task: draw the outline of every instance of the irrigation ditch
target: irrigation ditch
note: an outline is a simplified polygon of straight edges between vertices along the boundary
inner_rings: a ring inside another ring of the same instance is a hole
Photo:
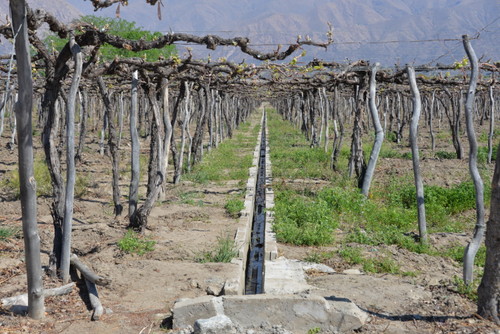
[[[344,298],[335,298],[327,299],[312,292],[312,287],[307,284],[304,272],[310,264],[289,260],[278,256],[276,239],[272,230],[274,198],[272,187],[272,173],[265,108],[262,107],[261,129],[258,135],[245,195],[244,208],[241,212],[235,237],[235,243],[238,248],[238,257],[231,261],[239,267],[238,276],[226,281],[221,296],[206,296],[190,299],[182,299],[176,302],[173,309],[173,328],[181,331],[193,329],[195,333],[225,333],[243,330],[278,328],[295,333],[306,333],[312,328],[319,328],[325,332],[344,332],[359,328],[369,319],[368,315],[349,300]],[[314,270],[329,270],[320,266]]]
[[[250,242],[246,266],[245,285],[245,295],[256,294],[264,293],[264,254],[265,250],[266,202],[266,149],[267,145],[266,132],[266,115],[264,110],[262,121],[261,133],[259,146],[259,155],[257,167],[255,194]]]

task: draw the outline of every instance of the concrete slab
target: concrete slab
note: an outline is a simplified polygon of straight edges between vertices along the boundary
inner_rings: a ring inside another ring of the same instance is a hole
[[[206,328],[206,333],[218,326],[228,326],[233,325],[239,328],[268,328],[279,326],[294,333],[306,333],[313,328],[319,328],[325,331],[338,332],[346,332],[361,327],[368,319],[368,315],[349,300],[331,298],[327,300],[321,296],[311,295],[248,295],[246,296],[234,296],[212,297],[210,302],[206,297],[195,298],[189,302],[182,301],[174,305],[173,314],[174,328],[179,328],[179,326],[188,327],[195,324],[195,328]],[[200,311],[204,312],[199,317],[206,320],[193,319],[193,315]]]
[[[295,260],[290,260],[283,257],[280,257],[273,261],[265,261],[265,273],[264,290],[266,294],[296,294],[312,290],[314,287],[307,284],[302,262]]]
[[[174,316],[173,321],[173,328],[185,328],[193,325],[196,320],[210,318],[217,315],[220,310],[220,297],[208,296],[203,296],[195,299],[181,299],[175,303],[173,312]]]
[[[194,324],[194,334],[214,334],[227,333],[233,329],[233,324],[230,318],[224,315],[218,315],[208,319],[201,319],[197,320]]]

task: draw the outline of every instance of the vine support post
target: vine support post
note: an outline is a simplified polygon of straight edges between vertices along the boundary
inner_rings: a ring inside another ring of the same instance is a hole
[[[419,160],[418,137],[418,127],[421,111],[421,102],[420,93],[416,81],[414,68],[408,65],[407,72],[412,94],[413,104],[413,113],[410,125],[410,140],[414,175],[414,179],[416,190],[418,221],[420,241],[422,244],[426,244],[428,240],[427,233],[425,207],[423,182],[420,170]]]
[[[129,206],[128,215],[131,220],[135,216],[138,204],[138,193],[140,174],[140,162],[139,155],[140,149],[139,136],[137,128],[138,98],[137,100],[138,91],[138,72],[137,70],[132,73],[131,101],[130,110],[130,119],[129,124],[131,140],[131,178],[129,190]]]
[[[74,131],[75,113],[75,103],[82,71],[83,62],[81,52],[79,45],[75,43],[74,36],[71,36],[69,45],[75,61],[75,68],[66,106],[66,136],[67,154],[66,159],[67,165],[65,198],[62,243],[60,272],[63,283],[67,283],[70,279],[70,266],[71,244],[71,239],[73,211],[75,176],[75,135]]]
[[[362,146],[362,117],[365,110],[366,102],[365,104],[366,82],[366,74],[362,74],[360,78],[360,85],[356,85],[355,90],[354,122],[351,146],[351,153],[348,164],[348,173],[349,177],[352,177],[353,173],[356,173],[358,187],[361,188],[366,170],[366,164]]]
[[[500,257],[500,146],[497,152],[496,161],[492,184],[490,215],[486,232],[486,258],[484,270],[484,274],[478,289],[478,305],[477,313],[486,319],[490,319],[500,326],[499,309],[500,287],[500,275],[498,275],[500,268],[500,264],[497,259]]]
[[[435,151],[435,137],[433,125],[434,108],[435,104],[435,90],[433,90],[432,94],[431,103],[430,103],[428,120],[429,128],[429,132],[431,139],[431,147],[432,151]]]
[[[465,112],[467,135],[469,143],[469,170],[474,184],[476,195],[476,223],[472,240],[467,246],[464,253],[463,278],[466,284],[472,283],[473,277],[473,270],[474,260],[482,240],[486,228],[484,220],[485,213],[484,202],[484,186],[477,165],[477,154],[478,148],[473,121],[473,107],[478,77],[478,59],[470,43],[468,35],[463,35],[463,44],[468,57],[471,68],[471,74],[465,106]]]
[[[494,132],[495,116],[495,99],[493,93],[493,83],[492,83],[489,88],[489,95],[491,112],[490,117],[489,131],[488,140],[488,163],[492,163],[493,139]]]
[[[373,126],[375,131],[375,135],[374,142],[370,156],[369,161],[366,168],[363,180],[361,192],[366,197],[368,196],[371,183],[376,165],[383,141],[384,137],[384,133],[380,121],[377,108],[376,101],[376,76],[378,68],[381,64],[377,63],[371,67],[370,81],[369,84],[369,108],[373,122]]]
[[[19,99],[15,105],[15,112],[17,120],[18,134],[18,152],[20,187],[20,194],[23,232],[25,249],[25,258],[27,275],[28,305],[28,314],[31,318],[40,319],[44,317],[44,302],[42,272],[40,254],[40,241],[37,224],[36,182],[34,178],[33,167],[32,113],[33,95],[33,83],[31,73],[31,62],[28,38],[27,15],[26,1],[9,0],[15,39],[15,46],[19,87]]]

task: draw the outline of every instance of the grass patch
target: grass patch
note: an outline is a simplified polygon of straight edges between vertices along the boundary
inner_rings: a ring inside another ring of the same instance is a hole
[[[463,264],[463,258],[465,251],[465,246],[457,245],[455,245],[448,248],[444,251],[444,255],[454,260],[459,263]],[[485,245],[481,245],[478,250],[474,261],[475,265],[482,267],[486,266],[485,265],[486,255],[486,249]]]
[[[20,230],[16,228],[6,227],[0,227],[0,241],[6,241],[9,239],[20,236],[21,231]]]
[[[435,153],[435,157],[439,159],[456,159],[457,157],[457,156],[456,152],[438,151],[436,152]]]
[[[273,227],[278,241],[298,245],[325,245],[330,244],[333,240],[333,230],[337,227],[337,223],[333,220],[333,212],[328,203],[320,198],[313,199],[301,196],[291,191],[280,191],[275,194],[275,205],[274,209],[275,215],[275,221]]]
[[[205,196],[196,191],[189,191],[180,194],[180,202],[183,204],[187,204],[189,205],[202,207],[204,204],[203,200],[199,199],[200,195],[201,197]]]
[[[88,193],[88,189],[90,186],[90,178],[88,175],[84,175],[77,173],[75,183],[74,194],[75,198],[81,198],[87,195]]]
[[[387,257],[380,258],[366,259],[363,263],[363,269],[365,272],[376,273],[380,273],[401,274],[400,269],[398,264],[393,260]]]
[[[118,241],[117,245],[120,250],[127,253],[134,254],[142,255],[148,252],[153,251],[155,246],[156,242],[152,240],[149,240],[137,233],[132,230],[128,230],[123,238]]]
[[[437,250],[431,245],[422,245],[418,237],[418,223],[415,185],[409,173],[394,173],[387,184],[375,183],[368,199],[361,195],[352,178],[348,178],[343,172],[335,172],[330,169],[330,153],[320,149],[310,148],[310,143],[296,127],[282,120],[280,116],[273,111],[268,111],[269,138],[275,183],[273,187],[275,192],[274,227],[278,241],[298,245],[314,246],[332,244],[334,237],[335,229],[339,227],[347,233],[343,242],[352,244],[381,245],[394,245],[415,253],[451,257],[460,262],[463,255],[463,247],[457,249]],[[469,216],[475,208],[475,190],[472,182],[468,181],[447,187],[428,185],[424,186],[428,233],[443,232],[463,232],[470,224]],[[363,257],[363,248],[343,246],[336,254],[344,259],[347,263],[359,265],[367,272],[383,272],[413,277],[417,272],[402,272],[398,265],[390,255],[371,258]],[[380,154],[381,158],[411,159],[411,154],[385,142]],[[345,170],[350,153],[345,144],[338,156],[337,170]],[[318,252],[313,252],[304,259],[310,262],[326,262],[333,254]],[[441,151],[432,154],[441,159],[456,159],[456,153]],[[484,182],[485,205],[488,205],[491,188],[488,182]],[[480,266],[484,264],[484,248],[481,248],[476,258],[476,263]],[[320,189],[317,182],[310,182],[313,178],[331,181]],[[296,179],[305,179],[302,185]],[[486,154],[487,150],[483,149],[482,155]],[[367,150],[370,145],[363,145]],[[492,179],[484,176],[483,180]]]
[[[237,218],[240,216],[240,212],[244,209],[244,203],[241,199],[237,198],[230,198],[226,203],[224,207],[229,216],[233,218]]]
[[[307,254],[307,255],[303,260],[307,262],[318,263],[322,263],[331,258],[334,256],[334,252],[314,252]]]
[[[363,263],[364,259],[360,248],[356,247],[344,247],[338,251],[338,253],[343,260],[349,264],[359,264]]]
[[[33,167],[34,175],[36,182],[36,190],[37,196],[52,196],[52,187],[50,175],[49,171],[44,159],[40,158],[35,158]],[[18,171],[17,169],[7,173],[7,177],[0,183],[0,186],[14,199],[20,199],[20,180]]]
[[[473,281],[468,285],[464,282],[462,278],[457,276],[453,276],[452,285],[456,291],[456,292],[469,299],[477,303],[478,298],[477,291],[483,275],[483,272],[479,273],[475,272],[474,275]]]
[[[347,263],[351,265],[362,265],[363,271],[373,273],[385,273],[406,275],[407,276],[412,274],[409,272],[401,272],[399,265],[392,259],[388,257],[384,256],[377,258],[368,258],[364,257],[362,253],[362,249],[358,247],[354,247],[346,246],[338,251],[339,256]]]
[[[254,130],[250,129],[250,123],[246,122],[240,126],[238,133],[233,136],[233,138],[227,139],[217,147],[205,155],[202,162],[194,166],[190,173],[185,174],[185,178],[191,181],[198,183],[205,184],[209,182],[213,182],[231,180],[242,180],[248,177],[248,170],[252,164],[252,157],[251,153],[255,145],[257,135]],[[259,124],[257,131],[261,128]]]
[[[227,263],[231,261],[235,257],[238,255],[234,241],[230,236],[226,234],[225,236],[219,236],[217,239],[217,243],[213,249],[203,252],[195,258],[195,261],[200,263],[217,262]]]
[[[486,146],[482,146],[478,148],[477,159],[477,160],[479,164],[486,164],[488,160],[488,147]],[[497,154],[498,149],[498,145],[493,144],[492,151],[492,161],[495,161]]]
[[[333,179],[334,173],[330,168],[330,152],[325,152],[323,148],[311,148],[309,143],[300,131],[295,128],[292,124],[283,121],[279,115],[272,110],[268,110],[269,144],[271,148],[270,157],[273,164],[273,177],[278,178],[308,178]]]

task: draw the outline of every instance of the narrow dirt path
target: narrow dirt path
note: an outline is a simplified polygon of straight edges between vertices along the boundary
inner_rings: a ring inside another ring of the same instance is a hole
[[[103,307],[112,311],[106,314],[97,322],[90,322],[90,312],[85,298],[79,295],[80,287],[67,296],[47,298],[46,307],[47,311],[46,318],[38,323],[25,317],[15,316],[6,311],[0,311],[0,332],[5,333],[128,333],[159,331],[162,324],[166,325],[172,304],[179,298],[190,298],[210,294],[220,294],[226,280],[234,275],[236,265],[229,263],[201,263],[195,260],[216,247],[219,238],[234,238],[237,220],[227,214],[224,206],[230,198],[243,198],[246,178],[203,183],[183,181],[177,187],[169,183],[166,198],[157,203],[150,216],[146,238],[156,243],[153,251],[142,255],[123,253],[116,245],[125,233],[126,219],[115,220],[112,215],[110,199],[102,195],[101,182],[110,181],[110,177],[99,172],[106,170],[107,162],[97,158],[97,153],[95,159],[89,159],[86,168],[96,171],[92,180],[97,186],[75,204],[75,220],[73,236],[73,251],[96,272],[111,279],[110,286],[98,288]],[[0,263],[0,298],[24,292],[26,279],[23,266],[22,240],[16,238],[0,242],[2,253]],[[234,133],[233,138],[245,143],[244,147],[238,148],[234,159],[240,159],[242,165],[253,153],[262,114],[256,112],[248,120],[249,124]],[[39,198],[40,230],[44,264],[48,263],[47,255],[51,247],[52,235],[51,219],[48,213],[48,199]],[[20,227],[17,201],[2,201],[0,207],[5,218],[0,221],[1,226]],[[45,287],[51,287],[59,284],[46,278]],[[14,161],[16,157],[8,157]],[[123,183],[129,182],[124,178]]]

